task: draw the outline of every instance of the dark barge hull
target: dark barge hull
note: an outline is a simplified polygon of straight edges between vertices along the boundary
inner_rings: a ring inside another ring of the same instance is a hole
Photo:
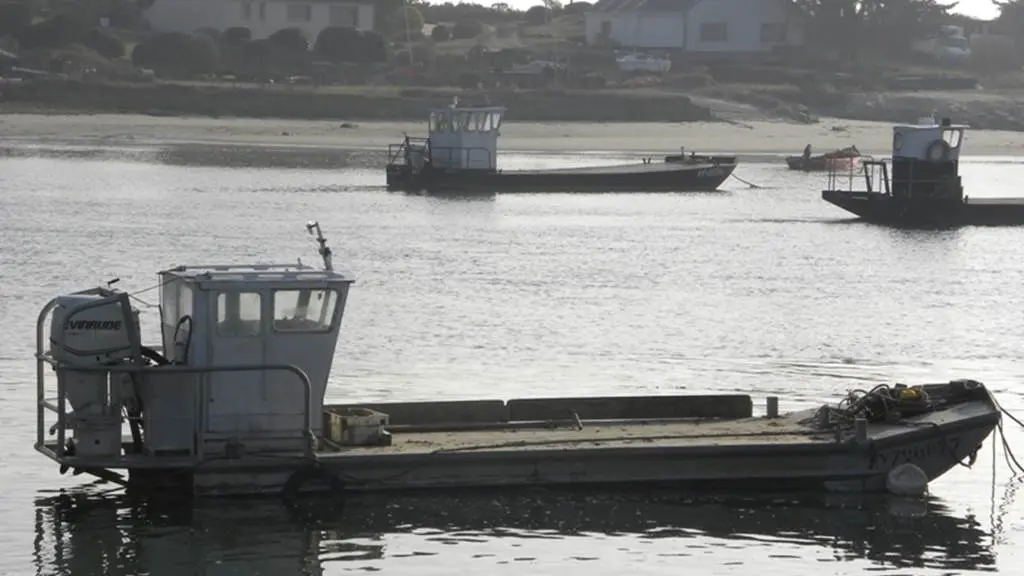
[[[735,162],[721,163],[690,163],[670,160],[662,163],[645,163],[615,166],[529,171],[486,171],[427,169],[415,172],[407,165],[396,164],[387,166],[387,185],[389,190],[470,195],[489,195],[497,193],[531,193],[700,192],[715,191],[732,173],[736,166]]]
[[[933,200],[917,202],[880,193],[827,190],[821,194],[824,200],[859,217],[867,222],[902,227],[950,227],[970,225],[979,226],[1024,226],[1024,198],[951,200],[943,202]]]

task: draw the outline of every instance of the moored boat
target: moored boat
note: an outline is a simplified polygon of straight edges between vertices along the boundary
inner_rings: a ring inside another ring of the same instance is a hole
[[[388,189],[441,194],[488,195],[499,193],[636,192],[681,192],[714,191],[731,175],[737,164],[736,156],[677,155],[665,157],[663,162],[646,159],[639,163],[590,167],[536,170],[504,170],[499,168],[497,143],[506,108],[500,106],[466,107],[455,105],[430,110],[428,136],[416,138],[406,136],[402,143],[390,146],[386,171]]]
[[[939,124],[932,118],[922,118],[915,124],[894,126],[891,165],[884,160],[861,160],[861,170],[833,169],[828,171],[827,189],[821,193],[824,200],[869,222],[900,227],[940,228],[967,225],[1024,225],[1024,198],[969,198],[964,192],[959,166],[967,126],[954,124],[946,117]]]
[[[883,386],[810,409],[780,413],[777,398],[769,398],[764,414],[755,414],[750,394],[730,394],[491,399],[452,401],[324,404],[324,397],[353,276],[334,269],[330,251],[317,223],[312,223],[324,262],[322,270],[301,264],[252,264],[176,267],[159,272],[162,348],[142,344],[139,317],[127,293],[104,287],[56,297],[41,310],[37,326],[37,450],[66,470],[91,474],[138,491],[172,491],[205,495],[460,488],[545,485],[667,484],[696,487],[807,488],[834,491],[916,490],[976,453],[1000,420],[999,408],[984,385],[967,379],[921,386]],[[917,488],[907,488],[901,476],[918,474]]]
[[[855,145],[845,148],[822,154],[810,156],[803,155],[797,156],[789,156],[785,158],[788,168],[794,170],[813,172],[818,172],[832,170],[849,170],[855,168],[858,164],[858,160],[862,156]]]

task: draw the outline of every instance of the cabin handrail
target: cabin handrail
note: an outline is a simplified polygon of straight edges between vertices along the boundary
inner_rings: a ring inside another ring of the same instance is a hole
[[[429,138],[419,137],[409,137],[407,136],[403,142],[399,144],[389,144],[388,149],[388,164],[394,164],[396,159],[399,157],[408,146],[408,144],[413,143],[429,145]]]
[[[855,177],[858,171],[863,176],[866,187],[866,194],[878,194],[891,195],[891,188],[887,161],[869,156],[860,156],[859,166],[853,164],[840,167],[830,166],[827,173],[827,187],[831,190],[839,190],[840,180],[846,180],[847,190],[853,191]],[[877,179],[879,185],[876,190],[875,183]]]

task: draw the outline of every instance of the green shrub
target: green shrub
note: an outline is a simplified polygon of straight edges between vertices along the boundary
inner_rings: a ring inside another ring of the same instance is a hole
[[[250,29],[245,27],[230,27],[223,31],[222,37],[225,44],[232,45],[241,45],[252,40],[252,33]]]
[[[132,52],[132,61],[135,66],[150,68],[162,76],[181,77],[189,77],[215,72],[219,63],[220,55],[217,47],[213,40],[206,36],[194,35],[177,32],[156,35],[138,44]]]
[[[24,30],[21,39],[23,45],[27,48],[55,48],[64,47],[76,43],[85,43],[94,28],[87,18],[77,13],[70,12],[59,14],[50,19],[39,22]]]
[[[527,10],[524,16],[525,23],[532,25],[542,25],[547,23],[551,16],[551,12],[547,7],[540,5],[536,5]]]
[[[378,33],[370,31],[360,31],[350,27],[329,27],[322,30],[318,36],[314,45],[314,50],[321,56],[327,60],[336,63],[378,63],[386,60],[386,52],[383,37]]]
[[[289,52],[306,52],[309,48],[309,43],[303,31],[297,28],[286,28],[277,31],[270,35],[267,39],[269,43],[282,50]]]
[[[437,42],[443,42],[447,41],[451,39],[451,30],[447,26],[441,25],[436,25],[431,31],[431,39]]]
[[[83,44],[105,58],[112,59],[122,58],[125,55],[126,47],[123,41],[99,29],[93,29]]]
[[[475,38],[483,32],[483,26],[479,21],[466,20],[458,22],[454,25],[451,31],[451,37],[454,39],[470,39]]]
[[[32,14],[28,3],[23,1],[10,1],[8,2],[0,2],[0,37],[4,36],[21,37],[27,29],[31,26],[32,18]]]

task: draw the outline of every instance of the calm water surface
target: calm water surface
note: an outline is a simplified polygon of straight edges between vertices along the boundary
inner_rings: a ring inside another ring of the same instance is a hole
[[[819,199],[822,176],[789,173],[777,165],[744,164],[737,174],[761,188],[730,181],[724,194],[656,195],[521,195],[464,202],[386,193],[379,172],[371,169],[255,168],[229,167],[250,162],[209,151],[108,150],[101,159],[80,151],[37,157],[23,150],[0,158],[0,404],[3,498],[0,502],[0,574],[332,574],[379,571],[388,574],[594,574],[653,573],[821,575],[872,572],[921,575],[1023,570],[1022,509],[1002,454],[985,448],[973,470],[958,468],[935,484],[929,501],[912,503],[887,498],[694,496],[664,493],[623,495],[534,491],[414,498],[368,497],[287,507],[275,501],[224,501],[185,510],[133,503],[84,477],[59,476],[56,466],[31,451],[34,434],[33,333],[37,310],[52,296],[119,278],[126,289],[143,290],[156,284],[155,270],[181,263],[317,260],[302,224],[315,217],[324,225],[339,264],[357,274],[327,396],[334,401],[596,394],[751,392],[760,405],[768,394],[781,395],[784,408],[804,408],[874,383],[976,377],[994,388],[1005,407],[1024,415],[1024,322],[1024,229],[975,228],[941,232],[896,231],[858,223]],[[962,167],[971,197],[1016,194],[1024,167],[1011,159],[974,159]],[[510,157],[507,168],[606,161],[606,158]],[[1007,438],[1024,456],[1024,432],[1007,423]],[[143,312],[146,333],[155,340],[158,316],[152,308]]]

